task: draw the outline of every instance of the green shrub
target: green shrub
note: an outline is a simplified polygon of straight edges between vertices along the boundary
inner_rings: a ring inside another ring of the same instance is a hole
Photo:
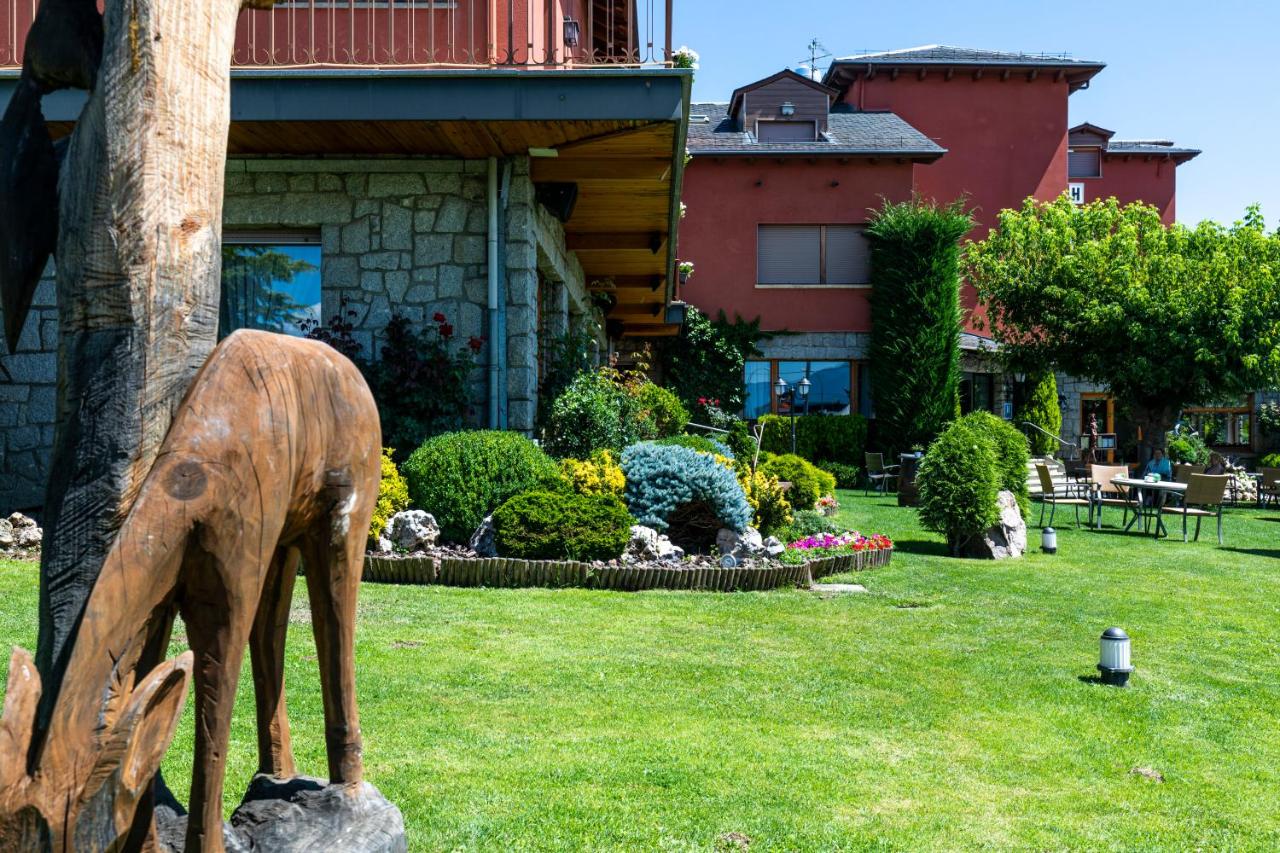
[[[410,504],[410,500],[407,482],[396,466],[392,457],[394,452],[393,448],[384,448],[381,463],[381,475],[378,494],[370,526],[369,539],[371,546],[375,545],[392,517],[397,513],[407,509]]]
[[[568,458],[560,460],[560,475],[566,486],[572,491],[585,495],[599,495],[606,494],[621,497],[625,484],[625,477],[613,454],[607,450],[598,450],[587,461]]]
[[[756,450],[756,441],[751,433],[750,428],[745,421],[736,418],[726,427],[728,432],[720,437],[733,453],[734,458],[741,460],[753,460]]]
[[[552,404],[544,430],[545,444],[549,453],[559,457],[587,458],[595,451],[605,449],[618,452],[639,438],[636,428],[634,398],[617,379],[616,373],[608,368],[578,374],[559,397]]]
[[[753,511],[734,472],[707,455],[684,447],[660,445],[652,442],[642,442],[627,448],[622,457],[622,465],[626,479],[626,504],[639,523],[667,533],[673,542],[686,548],[706,550],[714,543],[717,532],[722,527],[742,532],[753,519]]]
[[[852,465],[863,465],[867,434],[867,420],[859,415],[827,415],[819,414],[796,417],[796,454],[810,460],[826,460]],[[791,429],[790,418],[776,415],[764,415],[758,420],[764,431],[761,446],[762,450],[780,454],[791,453]]]
[[[836,523],[818,511],[811,509],[794,511],[792,524],[776,534],[780,540],[787,544],[812,536],[839,532]]]
[[[998,519],[997,497],[1000,479],[995,449],[989,437],[974,427],[971,422],[961,419],[951,424],[931,445],[920,464],[916,480],[918,491],[918,513],[924,528],[944,534],[952,556],[960,556],[971,539],[981,534]]]
[[[769,475],[759,470],[753,471],[746,462],[738,462],[735,466],[735,471],[748,502],[754,511],[754,526],[764,535],[771,535],[791,525],[793,521],[792,507],[777,477]]]
[[[819,468],[828,472],[835,478],[837,488],[844,489],[852,489],[857,488],[861,469],[855,465],[831,461],[820,461],[815,463]]]
[[[1014,426],[985,411],[976,411],[959,419],[988,438],[991,443],[996,462],[998,490],[1007,490],[1013,493],[1025,518],[1030,508],[1028,477],[1029,450],[1026,436]]]
[[[1210,453],[1203,437],[1196,433],[1181,427],[1169,432],[1166,437],[1166,453],[1170,460],[1175,463],[1201,465],[1208,464]]]
[[[1280,452],[1272,452],[1261,457],[1258,463],[1259,467],[1277,468],[1280,467]]]
[[[1019,426],[1027,422],[1034,424],[1045,432],[1028,428],[1028,439],[1032,454],[1039,456],[1045,456],[1057,453],[1060,444],[1054,437],[1059,436],[1062,426],[1061,412],[1058,401],[1055,374],[1051,371],[1043,371],[1028,378],[1030,389],[1027,398],[1016,414],[1015,419]]]
[[[635,418],[645,424],[643,431],[646,438],[662,438],[679,435],[688,425],[690,418],[689,412],[673,392],[646,380],[632,391]]]
[[[679,446],[694,450],[701,453],[723,456],[730,459],[734,459],[735,455],[726,445],[716,440],[700,435],[677,435],[657,440],[655,443],[664,446]]]
[[[835,478],[830,473],[823,471],[798,455],[785,454],[772,457],[760,464],[759,470],[768,475],[775,476],[778,480],[791,483],[791,487],[787,494],[787,498],[793,508],[799,510],[812,509],[819,497],[833,493],[835,486]]]
[[[960,202],[944,207],[918,198],[902,203],[885,202],[865,231],[870,241],[871,329],[869,355],[879,437],[899,448],[928,443],[956,416],[960,370],[959,338],[961,330],[959,243],[974,224]]]
[[[468,431],[444,434],[428,440],[412,453],[402,467],[414,506],[432,513],[439,523],[444,542],[466,543],[482,519],[516,494],[542,488],[554,488],[559,479],[557,465],[530,440],[517,433],[496,431]]]
[[[585,495],[535,491],[516,495],[501,505],[493,514],[496,549],[501,556],[526,559],[608,560],[620,557],[627,544],[630,527],[634,522],[621,500],[614,495]]]
[[[729,411],[740,411],[744,401],[743,371],[746,359],[763,355],[756,345],[758,341],[769,339],[772,335],[761,331],[759,319],[748,322],[739,317],[730,322],[722,310],[714,321],[692,306],[688,309],[685,323],[678,335],[662,339],[657,349],[663,376],[684,405],[704,424],[709,405]]]

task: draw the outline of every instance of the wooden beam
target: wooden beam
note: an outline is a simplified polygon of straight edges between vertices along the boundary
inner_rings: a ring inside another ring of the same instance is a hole
[[[1033,69],[1027,73],[1027,82],[1033,82],[1037,79],[1038,75],[1038,69]]]
[[[923,81],[926,77],[927,71],[927,67],[923,66],[919,69],[917,77],[918,77],[918,80]]]
[[[666,305],[662,302],[649,304],[633,304],[617,305],[608,313],[607,317],[640,317],[647,316],[658,317]]]
[[[531,176],[534,182],[555,181],[605,180],[651,180],[659,182],[668,180],[672,165],[670,159],[575,158],[569,157],[552,158],[537,158],[532,161]]]
[[[647,276],[641,275],[619,275],[598,279],[600,286],[595,286],[594,281],[589,289],[603,291],[626,289],[636,289],[647,290],[656,292],[661,289],[666,280],[666,276],[658,275]]]
[[[645,338],[652,337],[673,337],[679,334],[680,326],[672,324],[661,324],[649,326],[628,325],[624,328],[623,337],[630,338],[641,337]]]
[[[955,69],[951,67],[948,67],[944,75],[944,80],[949,81],[954,77]]]
[[[1001,72],[1000,78],[1002,82],[1007,82],[1010,77],[1011,73],[1010,69],[1006,68]]]
[[[972,77],[973,81],[977,81],[982,78],[984,73],[984,69],[978,68],[973,72]]]
[[[890,70],[890,81],[896,81],[899,75],[899,70],[896,66]]]
[[[666,241],[666,235],[659,232],[648,233],[634,232],[608,233],[610,232],[594,233],[573,233],[566,235],[566,248],[572,251],[607,251],[630,250],[648,250],[657,255]]]
[[[1055,75],[1055,82],[1061,83],[1065,78],[1065,69],[1058,69]]]

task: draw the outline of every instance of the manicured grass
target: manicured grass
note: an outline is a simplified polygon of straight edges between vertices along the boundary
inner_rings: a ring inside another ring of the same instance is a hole
[[[1276,678],[1280,623],[1280,513],[1234,509],[1227,520],[1228,548],[1176,542],[1059,527],[1060,555],[991,563],[945,559],[940,542],[888,499],[841,493],[843,521],[865,532],[888,532],[899,544],[891,567],[857,576],[870,593],[823,598],[805,591],[740,594],[477,590],[367,585],[362,591],[357,660],[368,778],[404,809],[413,849],[715,849],[731,831],[751,837],[751,850],[972,849],[1275,849],[1280,846],[1280,679]],[[304,772],[323,774],[322,717],[304,593],[300,591],[288,650],[289,698],[297,753]],[[34,644],[36,593],[34,566],[0,562],[0,640]],[[1130,631],[1137,672],[1126,691],[1093,684],[1099,632],[1114,623]],[[244,788],[254,764],[252,697],[246,666],[230,754],[229,802]],[[191,738],[190,709],[165,769],[174,790],[186,792]],[[1129,772],[1147,766],[1165,775],[1163,785]]]

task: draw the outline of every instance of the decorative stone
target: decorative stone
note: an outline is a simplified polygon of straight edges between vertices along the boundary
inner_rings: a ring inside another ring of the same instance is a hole
[[[440,528],[436,520],[430,513],[420,510],[405,510],[395,514],[387,525],[386,536],[395,548],[406,551],[424,550],[435,545],[440,535]]]
[[[624,554],[624,560],[632,562],[637,561],[656,561],[676,562],[684,558],[684,550],[673,544],[667,536],[658,533],[655,529],[641,525],[633,525],[630,529],[630,538]]]
[[[1003,490],[998,494],[999,520],[981,536],[970,540],[965,550],[965,556],[982,559],[1003,559],[1020,557],[1025,553],[1027,545],[1027,531],[1016,498],[1011,491]]]
[[[0,552],[10,549],[15,545],[16,540],[12,523],[4,519],[0,519]]]
[[[497,557],[495,538],[496,531],[492,515],[484,517],[469,541],[469,546],[479,557]]]
[[[761,555],[765,552],[765,545],[760,533],[755,528],[748,526],[740,533],[727,528],[721,528],[718,532],[716,538],[716,545],[721,554],[730,554],[740,560],[749,557]]]
[[[775,537],[771,536],[763,540],[764,553],[767,557],[774,558],[780,557],[785,551],[785,544]]]

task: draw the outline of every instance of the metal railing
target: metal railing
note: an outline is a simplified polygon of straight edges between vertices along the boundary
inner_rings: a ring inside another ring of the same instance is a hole
[[[514,67],[551,68],[608,66],[631,67],[672,65],[672,0],[278,0],[274,8],[264,10],[244,9],[237,24],[233,64],[238,67],[302,68],[309,67]],[[21,66],[23,44],[40,0],[0,0],[0,68]]]

